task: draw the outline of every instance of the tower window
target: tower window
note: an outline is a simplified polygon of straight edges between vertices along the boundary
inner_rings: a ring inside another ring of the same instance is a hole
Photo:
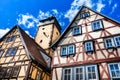
[[[40,40],[40,43],[42,43],[42,40]]]
[[[45,28],[42,28],[43,31]]]

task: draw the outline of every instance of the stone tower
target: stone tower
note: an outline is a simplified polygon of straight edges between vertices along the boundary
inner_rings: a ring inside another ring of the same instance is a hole
[[[52,16],[53,17],[50,17],[46,19],[40,21],[40,24],[36,35],[35,40],[43,49],[45,49],[46,52],[52,56],[53,53],[50,47],[56,40],[60,35],[61,28],[56,18]]]

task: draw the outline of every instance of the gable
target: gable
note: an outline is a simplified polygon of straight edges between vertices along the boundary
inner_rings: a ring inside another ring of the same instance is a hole
[[[0,50],[3,50],[4,51],[0,58],[1,58],[0,63],[2,64],[3,63],[16,62],[14,61],[28,60],[29,58],[26,53],[26,49],[25,51],[24,46],[22,43],[22,40],[21,40],[19,31],[17,27],[15,27],[9,31],[6,35],[1,38],[0,43],[0,47],[1,45]]]
[[[83,26],[87,26],[87,30],[89,31],[93,31],[92,30],[91,26],[92,28],[92,22],[96,21],[97,20],[102,20],[103,27],[108,28],[106,27],[112,26],[110,27],[117,25],[118,25],[120,24],[116,21],[112,19],[97,12],[85,6],[82,6],[80,10],[68,26],[59,38],[58,41],[57,41],[51,46],[55,46],[60,44],[61,46],[62,43],[66,43],[70,41],[70,37],[72,36],[72,28],[76,26],[81,26],[82,28],[82,33],[85,33],[86,32],[86,28]],[[84,12],[89,12],[90,14],[89,13],[90,16],[83,18],[81,18],[81,14]],[[77,39],[83,40],[84,37],[82,37],[86,34],[83,34],[80,39],[80,37]],[[119,29],[118,28],[114,29],[117,30],[116,34],[117,34]]]

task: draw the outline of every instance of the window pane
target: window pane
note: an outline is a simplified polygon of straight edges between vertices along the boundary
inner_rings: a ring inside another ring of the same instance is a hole
[[[64,71],[63,76],[64,76],[63,80],[71,80],[71,75],[72,77],[71,73],[71,69],[64,69]]]
[[[116,64],[111,64],[109,65],[110,69],[109,67],[110,70],[111,76],[113,79],[120,79],[120,68],[118,63],[114,63]]]
[[[37,71],[37,75],[36,80],[40,80],[41,79],[41,75],[39,71]]]
[[[93,42],[85,42],[85,51],[93,51]]]
[[[83,80],[83,68],[81,67],[77,67],[79,68],[75,68],[76,72],[75,75],[76,73],[76,80]]]
[[[11,74],[12,68],[8,68],[5,75],[5,78],[9,78]]]
[[[95,67],[97,66],[88,66],[87,69],[88,73],[87,71],[88,75],[88,79],[95,79],[96,80],[97,78],[97,71]]]
[[[114,38],[116,46],[120,46],[120,36],[117,36]]]
[[[15,55],[15,54],[17,50],[17,48],[13,48],[11,52],[11,55]]]
[[[6,53],[6,56],[10,56],[11,50],[10,48],[9,48]]]
[[[5,72],[6,68],[0,67],[0,78],[2,78]]]
[[[74,52],[74,45],[70,45],[69,47],[68,45],[68,52],[69,54],[73,54]]]
[[[101,20],[96,21],[92,22],[92,24],[93,30],[97,30],[103,28],[102,23],[101,25]]]
[[[67,47],[62,47],[61,51],[61,55],[67,55]]]
[[[12,36],[11,39],[11,41],[14,41],[15,40],[15,36]]]
[[[81,30],[80,32],[80,27],[78,25],[77,27],[73,27],[73,35],[75,35],[80,34]]]
[[[6,39],[6,42],[10,42],[11,40],[10,36],[9,38],[8,36]]]
[[[19,73],[20,67],[14,67],[14,71],[13,72],[12,77],[17,77]]]
[[[113,39],[111,38],[106,38],[105,41],[106,47],[109,48],[113,47]]]

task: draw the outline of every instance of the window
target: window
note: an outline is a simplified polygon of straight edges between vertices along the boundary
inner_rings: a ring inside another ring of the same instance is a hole
[[[120,36],[115,36],[114,38],[115,46],[118,47],[120,46]]]
[[[9,48],[6,53],[6,56],[14,56],[16,54],[17,50],[17,48]]]
[[[84,12],[80,14],[80,19],[82,19],[90,16],[90,12]]]
[[[10,36],[12,37],[7,37],[6,40],[6,42],[14,41],[15,40],[15,36]]]
[[[6,68],[0,67],[0,78],[2,78],[6,70]]]
[[[93,30],[99,30],[103,28],[102,23],[102,21],[101,20],[97,20],[97,21],[92,22],[92,26]]]
[[[38,70],[37,73],[36,80],[41,80],[41,74]]]
[[[105,40],[104,38],[106,48],[113,48],[114,46],[113,38],[106,38]]]
[[[61,49],[61,55],[64,56],[75,54],[75,49],[74,45],[70,45],[66,46],[62,46]]]
[[[120,63],[111,63],[109,64],[109,68],[111,79],[112,80],[120,80]]]
[[[91,66],[86,66],[86,69],[87,73],[86,71],[87,75],[87,80],[98,80],[98,79],[97,75],[98,77],[97,71],[97,67],[94,65],[89,65]]]
[[[93,47],[93,42],[92,41],[88,41],[86,42],[85,43],[85,50],[86,52],[90,52],[94,50]]]
[[[67,68],[63,69],[63,80],[72,80],[72,69],[70,68]]]
[[[4,52],[4,50],[0,50],[0,56],[1,58]]]
[[[74,26],[72,32],[74,36],[75,35],[81,34],[81,27],[79,26],[75,27]]]
[[[63,46],[61,49],[61,55],[67,55],[67,46]]]
[[[68,48],[68,54],[71,55],[69,54],[74,54],[74,45],[69,45]]]
[[[5,78],[9,78],[11,74],[12,70],[12,68],[7,68],[5,75]]]
[[[18,67],[14,67],[14,68],[13,72],[12,77],[17,77],[19,73],[20,69],[19,65]]]
[[[84,71],[84,67],[75,67],[75,80],[85,80]]]
[[[97,65],[88,65],[84,66],[79,66],[75,67],[63,68],[62,80],[99,80],[98,73]]]

